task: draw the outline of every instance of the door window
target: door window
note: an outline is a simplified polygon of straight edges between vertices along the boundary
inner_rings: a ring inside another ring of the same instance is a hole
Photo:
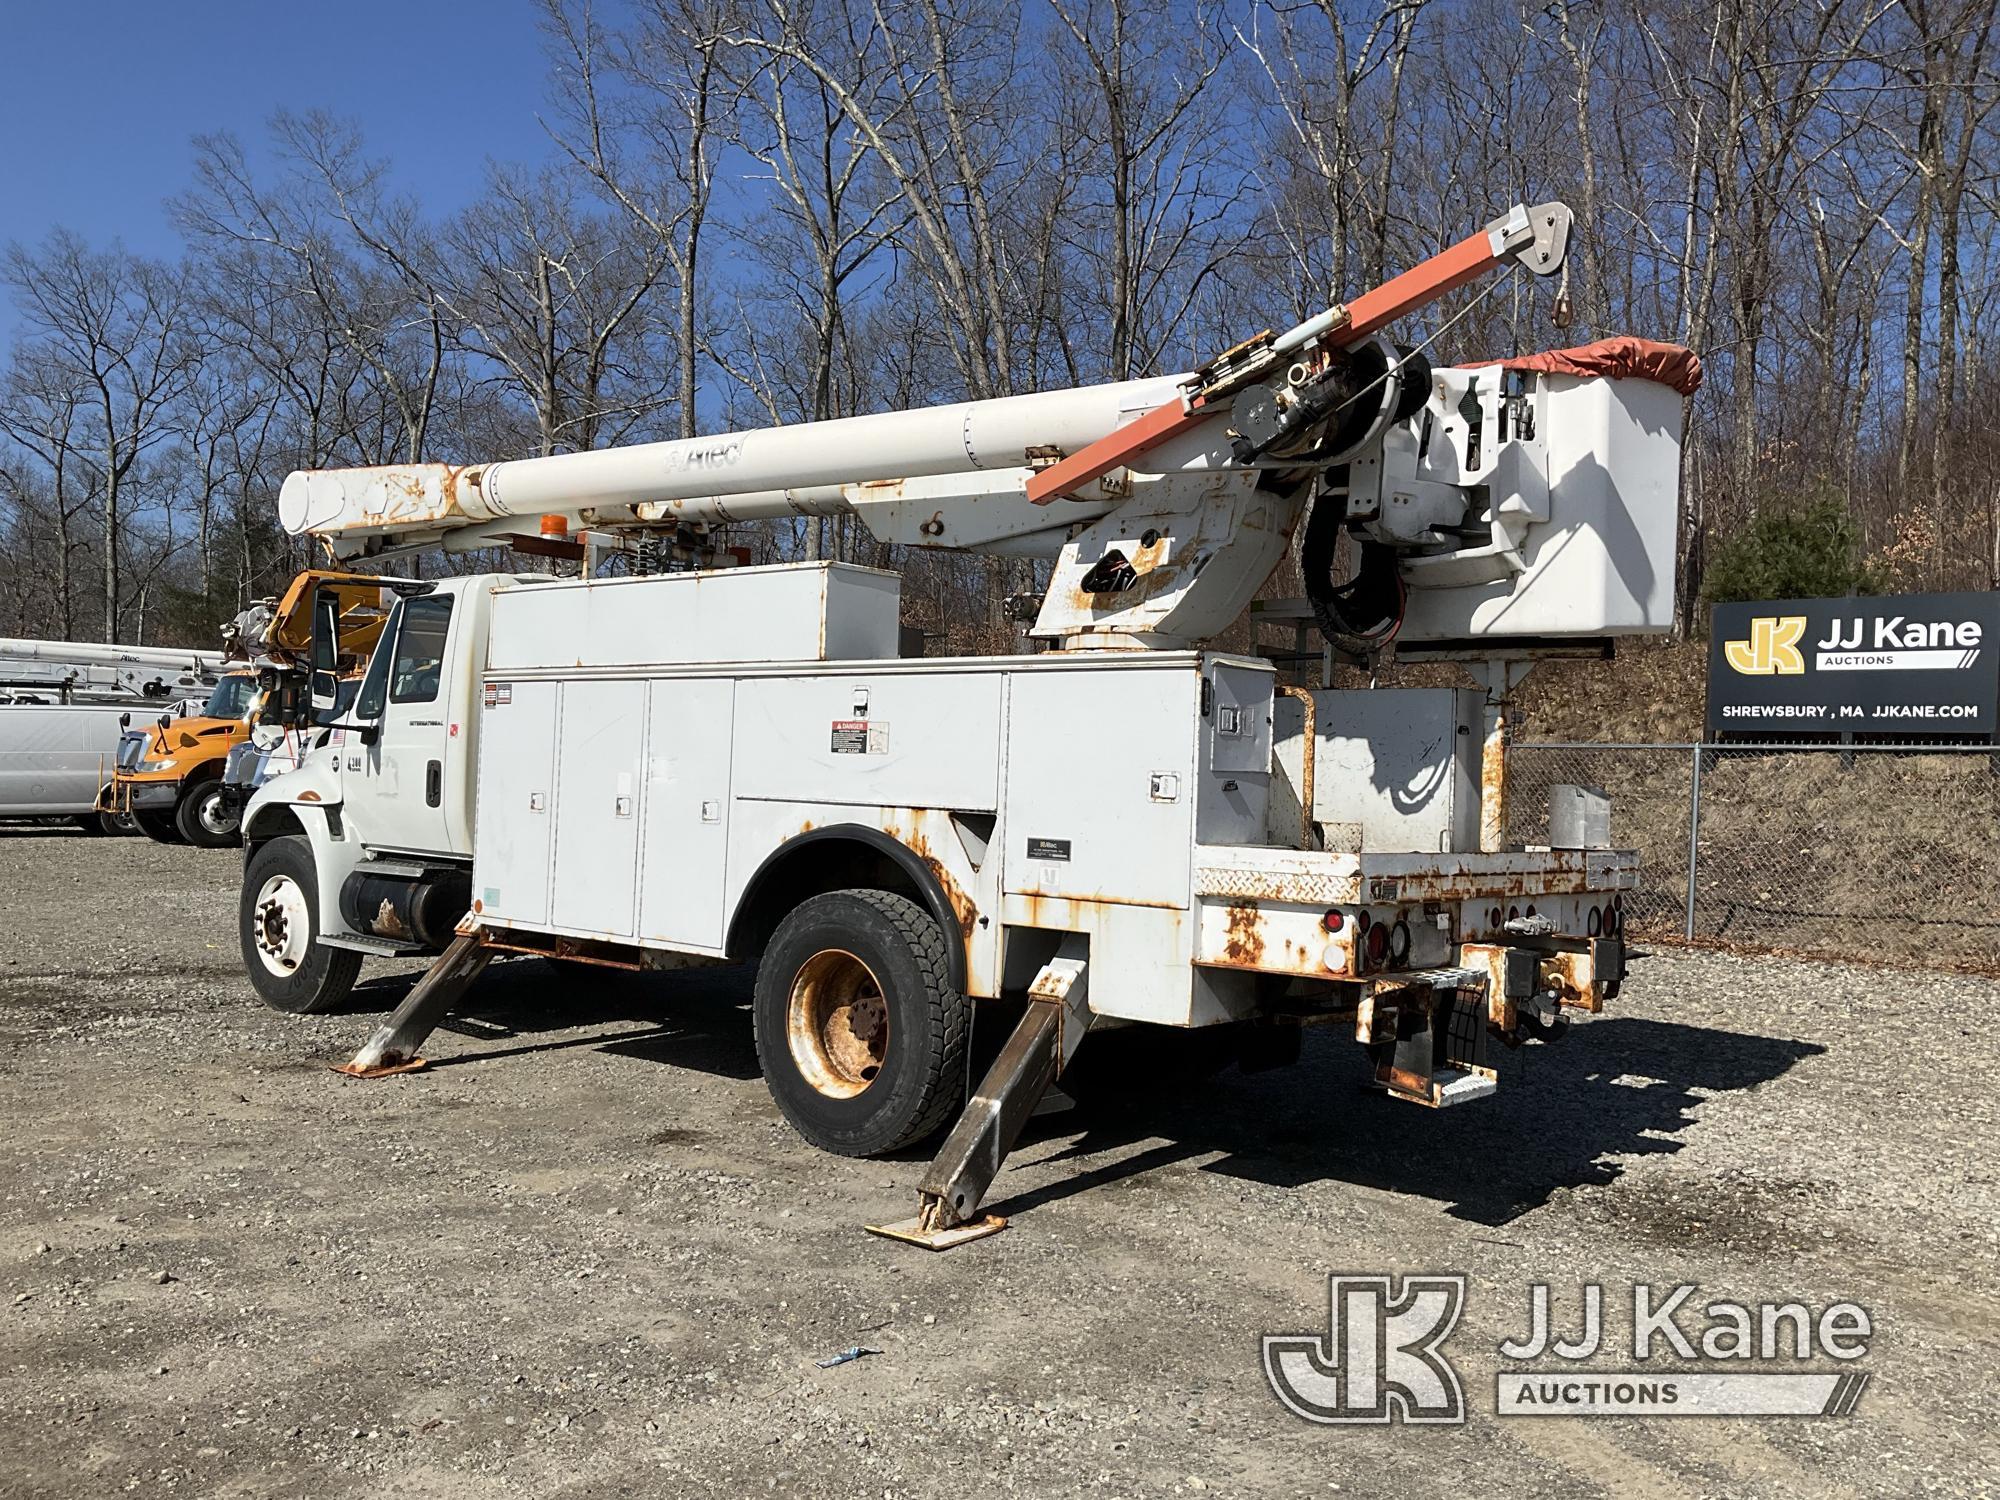
[[[450,595],[429,595],[404,601],[390,676],[389,700],[393,703],[429,703],[439,696],[452,601]]]

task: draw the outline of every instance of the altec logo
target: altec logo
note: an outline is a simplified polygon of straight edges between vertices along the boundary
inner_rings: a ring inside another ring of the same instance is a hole
[[[1805,616],[1782,617],[1756,617],[1751,621],[1749,640],[1725,642],[1724,653],[1730,667],[1743,675],[1799,675],[1805,672],[1804,658],[1798,646],[1808,624]]]

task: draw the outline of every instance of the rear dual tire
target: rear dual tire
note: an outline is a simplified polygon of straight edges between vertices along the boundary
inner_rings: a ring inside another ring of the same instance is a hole
[[[937,1133],[963,1103],[970,1016],[968,1001],[953,986],[944,934],[923,907],[903,896],[874,889],[821,894],[798,905],[780,922],[759,962],[753,1007],[758,1058],[770,1092],[787,1120],[813,1145],[837,1154],[862,1158],[891,1152]]]

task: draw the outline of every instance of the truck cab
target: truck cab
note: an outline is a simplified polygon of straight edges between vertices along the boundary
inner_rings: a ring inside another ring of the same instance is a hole
[[[200,847],[226,847],[237,842],[237,822],[222,798],[222,772],[231,751],[248,740],[251,718],[263,693],[257,672],[245,670],[222,674],[200,713],[128,729],[112,779],[102,788],[96,809],[112,816],[130,816],[144,833],[159,842],[191,844]]]
[[[311,727],[325,732],[325,743],[304,751],[298,767],[265,783],[245,807],[246,888],[243,942],[247,971],[265,1000],[283,1010],[307,1011],[333,1004],[351,986],[363,956],[400,957],[438,950],[465,909],[472,851],[475,719],[487,624],[495,594],[541,581],[531,576],[477,575],[403,585],[346,710],[338,713],[338,682],[317,681],[318,714]],[[325,679],[340,656],[335,623],[315,631],[315,677]]]

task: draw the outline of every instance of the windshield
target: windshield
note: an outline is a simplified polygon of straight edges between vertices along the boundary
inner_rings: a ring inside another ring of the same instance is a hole
[[[254,674],[230,674],[219,679],[203,710],[203,716],[218,719],[239,719],[244,715],[257,691],[257,683]]]

